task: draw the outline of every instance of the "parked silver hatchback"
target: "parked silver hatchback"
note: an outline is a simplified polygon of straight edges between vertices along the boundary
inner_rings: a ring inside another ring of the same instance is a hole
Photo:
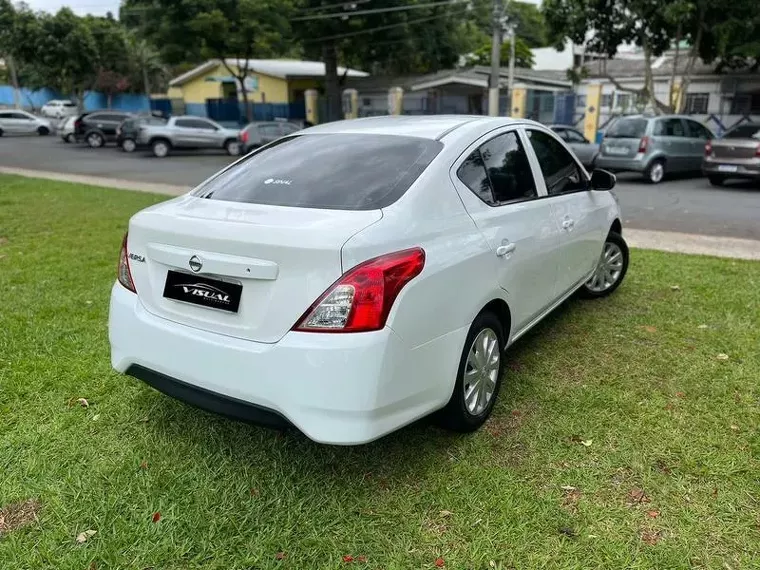
[[[713,138],[712,132],[702,124],[686,116],[669,115],[657,116],[638,115],[621,118],[612,125],[605,134],[595,166],[615,172],[626,171],[640,172],[650,183],[657,184],[669,173],[686,172],[701,172],[705,143]]]

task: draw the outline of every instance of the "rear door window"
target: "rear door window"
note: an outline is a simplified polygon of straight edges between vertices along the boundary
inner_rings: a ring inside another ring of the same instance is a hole
[[[626,118],[616,121],[605,133],[605,138],[640,138],[645,135],[647,126],[647,120],[638,118]]]
[[[481,146],[480,150],[493,191],[494,200],[499,204],[538,197],[535,182],[529,161],[516,132],[509,132],[498,136]]]
[[[253,153],[205,183],[195,191],[194,195],[202,198],[268,205],[345,210],[368,210],[387,207],[401,197],[443,148],[441,142],[416,137],[341,133],[302,135],[283,138]]]
[[[658,136],[681,137],[687,137],[683,123],[680,119],[672,118],[670,119],[661,119],[656,121],[654,129],[654,135]]]

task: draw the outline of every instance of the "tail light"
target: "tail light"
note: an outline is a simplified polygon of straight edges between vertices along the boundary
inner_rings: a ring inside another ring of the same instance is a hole
[[[125,233],[122,243],[119,260],[117,276],[118,282],[127,289],[136,294],[136,292],[129,265],[128,257],[127,240],[128,234]]]
[[[755,157],[760,157],[760,144],[757,145],[755,152]]]
[[[248,143],[249,139],[249,135],[247,131],[244,130],[240,132],[240,140],[244,143]]]
[[[705,143],[704,152],[705,156],[709,156],[711,155],[713,150],[712,147],[711,141],[708,140],[706,144]]]
[[[323,294],[304,314],[292,330],[303,332],[363,332],[379,330],[383,328],[395,300],[404,286],[422,271],[425,261],[424,249],[414,248],[377,257],[360,264],[346,273]]]
[[[648,146],[649,142],[649,138],[647,136],[643,136],[640,140],[639,144],[638,153],[646,153],[647,151]]]

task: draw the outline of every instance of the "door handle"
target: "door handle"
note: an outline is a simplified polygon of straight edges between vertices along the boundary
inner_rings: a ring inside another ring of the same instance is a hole
[[[562,223],[562,228],[568,230],[572,229],[574,226],[574,220],[570,219],[565,219]]]
[[[512,243],[508,243],[497,247],[496,251],[496,255],[500,257],[506,256],[508,254],[514,252],[516,248],[516,244]]]

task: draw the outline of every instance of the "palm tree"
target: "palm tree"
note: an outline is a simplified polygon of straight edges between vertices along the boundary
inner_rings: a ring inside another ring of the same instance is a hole
[[[143,92],[150,99],[151,87],[151,81],[164,81],[168,74],[168,71],[161,59],[159,52],[147,41],[132,34],[129,38],[128,44],[129,54],[129,58],[134,69],[141,76],[140,78],[143,85]]]

